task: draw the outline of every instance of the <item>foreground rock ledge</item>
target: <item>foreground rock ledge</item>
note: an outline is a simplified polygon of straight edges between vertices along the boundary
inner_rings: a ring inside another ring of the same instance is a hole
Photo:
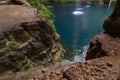
[[[18,73],[17,75],[12,76],[7,79],[4,80],[14,80],[12,79],[17,80],[119,80],[120,78],[120,56],[115,56],[113,57],[105,57],[91,60],[87,61],[84,63],[77,63],[67,66],[59,66],[55,68],[49,68],[41,70],[39,68],[35,70],[33,70],[26,72],[22,73]],[[115,61],[117,60],[118,62]]]
[[[100,58],[98,57],[111,56],[120,55],[120,38],[119,37],[115,37],[117,38],[111,36],[111,35],[103,33],[101,33],[93,37],[90,43],[90,46],[87,53],[86,60],[91,59]]]
[[[0,72],[4,72],[10,70],[14,71],[18,71],[22,69],[26,69],[30,67],[40,65],[40,64],[45,65],[53,61],[57,61],[61,53],[62,49],[62,48],[59,42],[59,38],[55,35],[55,31],[52,27],[47,20],[45,20],[37,14],[35,9],[30,8],[22,6],[14,5],[9,5],[5,4],[7,5],[0,5]]]

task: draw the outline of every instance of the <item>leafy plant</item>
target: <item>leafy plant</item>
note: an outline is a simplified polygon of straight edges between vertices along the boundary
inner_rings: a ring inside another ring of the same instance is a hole
[[[55,31],[54,18],[55,17],[51,10],[52,8],[52,6],[50,6],[46,5],[46,6],[42,4],[49,1],[47,0],[27,0],[30,4],[32,6],[37,9],[38,13],[43,17],[48,20],[51,25],[54,29]],[[55,35],[58,37],[60,37],[58,33],[56,31]]]

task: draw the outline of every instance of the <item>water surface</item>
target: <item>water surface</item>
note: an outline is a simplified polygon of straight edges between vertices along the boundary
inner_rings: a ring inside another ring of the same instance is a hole
[[[111,13],[113,9],[113,6],[112,8],[108,8],[108,6],[102,6],[102,7],[94,5],[82,5],[78,3],[77,4],[65,5],[60,4],[56,5],[53,5],[53,11],[56,17],[55,18],[55,24],[57,28],[57,32],[60,34],[61,38],[61,43],[65,46],[69,47],[70,48],[72,52],[68,52],[70,53],[65,56],[67,56],[66,58],[72,59],[76,61],[80,61],[80,59],[84,60],[83,59],[83,57],[81,58],[79,58],[78,55],[85,56],[85,54],[81,54],[81,48],[85,51],[88,47],[90,39],[95,35],[101,32],[103,32],[102,26],[103,22]]]

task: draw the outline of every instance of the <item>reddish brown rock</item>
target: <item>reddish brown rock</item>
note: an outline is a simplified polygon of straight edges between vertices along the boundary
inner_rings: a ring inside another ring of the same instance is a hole
[[[29,77],[39,74],[42,74],[40,75],[33,80],[35,80],[39,79],[40,80],[73,80],[120,80],[120,39],[119,34],[118,34],[120,30],[119,29],[119,24],[115,24],[114,22],[116,28],[112,28],[110,28],[114,26],[111,26],[111,22],[106,22],[105,20],[104,26],[106,32],[107,33],[101,33],[97,35],[91,40],[90,47],[87,53],[86,59],[90,59],[92,60],[88,60],[84,63],[77,63],[67,66],[67,70],[66,67],[65,65],[65,67],[61,65],[60,67],[60,64],[57,68],[57,71],[59,68],[59,73],[58,71],[56,75],[56,69],[54,68],[51,69],[51,68],[46,71],[47,77],[47,79],[45,75],[41,78],[39,77],[44,74],[39,73],[35,73],[26,77],[29,79]],[[112,15],[113,17],[113,14],[115,19],[111,19],[113,20],[113,23],[119,16],[120,15],[118,9],[116,11],[115,9]],[[118,4],[120,4],[120,0],[118,0],[117,6],[119,6]],[[106,25],[107,25],[110,24],[110,26],[106,27],[105,26]],[[16,79],[19,79],[19,76],[17,76]],[[119,30],[115,32],[116,29],[118,29]],[[119,7],[115,7],[117,8]],[[113,29],[113,31],[111,30]]]
[[[93,38],[92,39],[90,43],[90,46],[87,53],[86,60],[90,59],[94,59],[100,57],[108,56],[119,55],[120,53],[120,0],[117,0],[117,3],[113,12],[104,22],[103,27],[105,31],[106,32],[97,35]]]
[[[84,63],[75,63],[71,65],[67,66],[59,65],[52,67],[48,67],[45,69],[41,69],[41,67],[37,67],[32,69],[26,70],[28,71],[19,72],[16,74],[12,73],[8,73],[1,76],[0,75],[0,80],[120,80],[120,38],[118,35],[119,29],[116,33],[110,31],[105,29],[106,33],[101,33],[95,36],[91,41],[90,47],[88,51],[86,59],[91,59],[93,60],[89,60]],[[42,63],[46,63],[50,62],[46,60],[54,59],[53,58],[52,54],[57,54],[60,50],[59,45],[56,45],[60,43],[56,41],[55,35],[53,31],[54,31],[49,25],[47,21],[41,20],[35,20],[35,22],[33,18],[29,18],[33,20],[34,21],[28,21],[22,22],[22,24],[18,26],[14,26],[12,25],[7,23],[12,20],[7,20],[9,21],[5,23],[7,24],[5,25],[11,25],[11,27],[5,26],[3,29],[0,25],[0,28],[2,28],[4,32],[1,32],[0,39],[0,51],[4,51],[0,53],[0,64],[1,64],[2,61],[2,65],[0,65],[0,69],[1,70],[11,69],[16,70],[16,68],[24,68],[22,67],[33,65],[32,63],[37,64]],[[118,17],[119,13],[115,15],[114,14],[115,19],[112,20],[114,20]],[[21,16],[22,20],[25,18]],[[50,45],[54,45],[51,48]],[[16,47],[17,49],[19,51],[16,51]],[[15,20],[17,19],[14,16]],[[14,22],[13,18],[12,22]],[[49,28],[46,27],[49,26]]]
[[[108,18],[109,19],[106,19],[103,25],[103,27],[106,33],[110,34],[110,35],[115,37],[119,36],[120,38],[120,0],[117,0],[117,3],[113,12]]]
[[[49,22],[38,15],[35,9],[24,6],[13,5],[9,5],[5,4],[7,5],[0,5],[0,72],[4,72],[9,70],[12,71],[18,71],[22,69],[26,69],[29,67],[40,65],[46,65],[50,63],[50,62],[57,61],[61,53],[62,49],[61,45],[58,39],[60,39],[54,34],[56,34],[55,30],[49,23]]]
[[[94,59],[100,57],[109,56],[120,55],[120,38],[118,37],[115,38],[109,35],[110,34],[101,33],[97,35],[93,38],[92,39],[90,43],[90,46],[87,53],[86,60],[90,59]]]
[[[84,63],[77,63],[67,66],[69,68],[65,69],[66,66],[58,66],[58,68],[57,69],[55,68],[50,68],[46,69],[46,72],[42,73],[41,72],[40,68],[37,68],[36,71],[32,71],[26,74],[21,76],[22,73],[18,73],[18,74],[15,78],[13,77],[11,77],[7,80],[11,79],[12,80],[13,78],[16,80],[20,80],[24,79],[29,80],[29,79],[38,80],[119,80],[120,78],[120,56],[113,56],[115,57],[109,56],[111,57],[107,57],[99,58],[87,61]],[[57,70],[59,69],[60,72],[56,74],[56,70]],[[32,73],[32,74],[29,73],[33,72]]]

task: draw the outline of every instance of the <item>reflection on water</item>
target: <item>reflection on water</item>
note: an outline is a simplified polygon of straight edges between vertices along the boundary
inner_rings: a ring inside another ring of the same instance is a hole
[[[84,9],[82,8],[76,8],[77,11],[82,10]]]
[[[85,13],[82,11],[75,11],[73,12],[72,13],[72,14],[77,15],[83,15]]]
[[[88,8],[92,6],[89,5],[84,6]]]
[[[84,46],[89,45],[89,42],[92,37],[100,32],[102,32],[103,31],[102,26],[103,22],[106,18],[106,16],[107,18],[109,14],[110,15],[113,9],[114,8],[109,8],[108,10],[108,6],[103,6],[101,7],[93,5],[82,5],[78,4],[72,5],[62,6],[58,4],[59,5],[53,5],[53,11],[56,17],[55,19],[55,23],[57,30],[58,34],[59,33],[61,37],[61,43],[68,47],[69,48],[70,48],[67,54],[65,54],[67,59],[69,59],[77,62],[80,61],[85,61],[83,60],[85,59],[81,60],[85,55],[84,53],[85,53],[88,47],[84,48]],[[82,53],[81,51],[82,49]],[[82,54],[82,58],[81,56]]]

